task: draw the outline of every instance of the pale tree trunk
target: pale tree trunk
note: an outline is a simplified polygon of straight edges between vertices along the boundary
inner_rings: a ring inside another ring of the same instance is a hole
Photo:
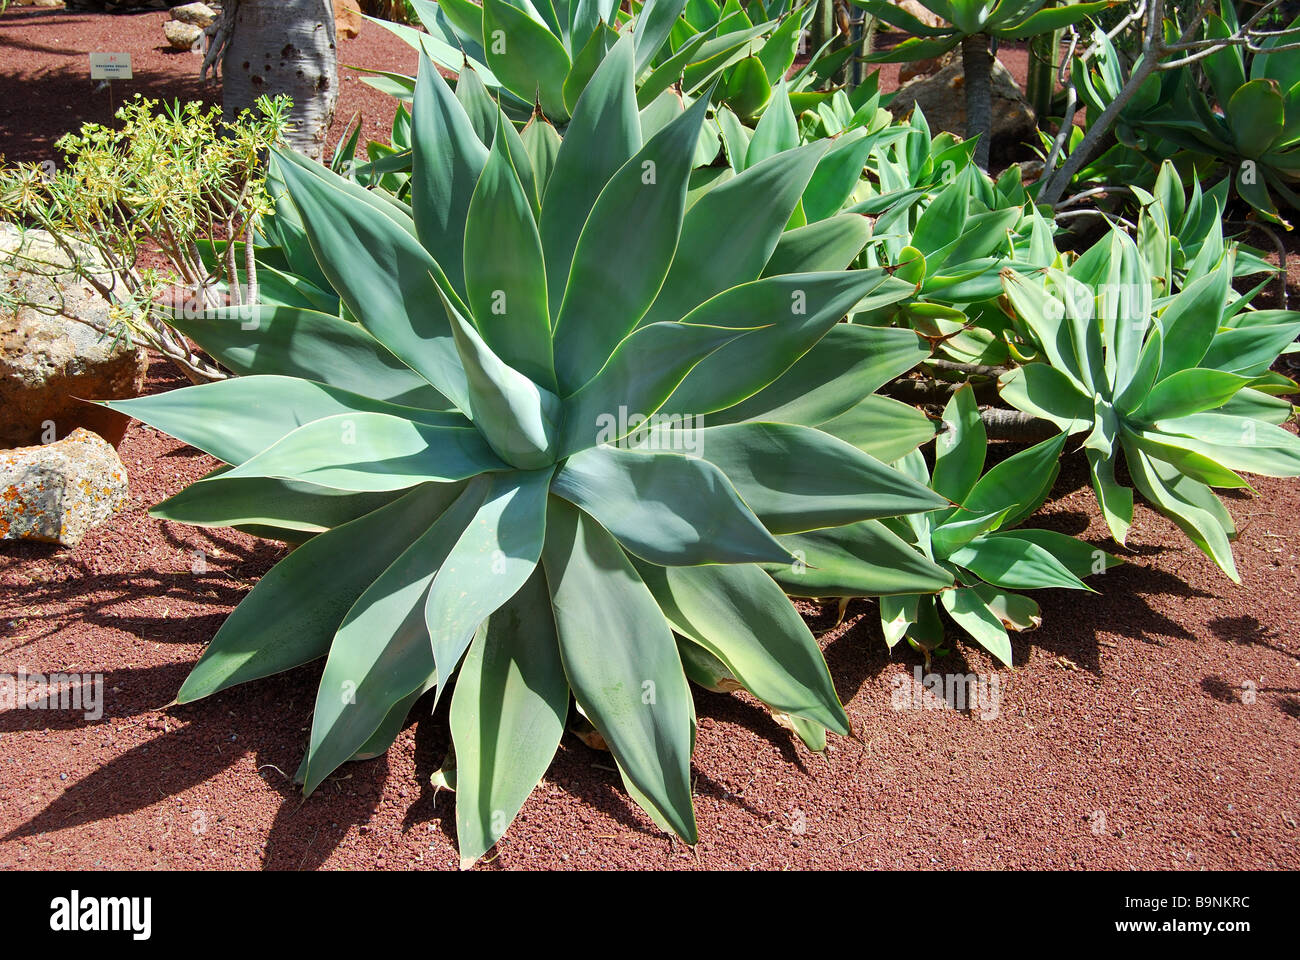
[[[294,128],[286,138],[293,149],[319,160],[324,152],[326,136],[334,115],[338,86],[335,22],[331,0],[237,0],[229,27],[228,42],[222,57],[223,113],[231,121],[242,109],[251,108],[259,95],[287,95],[292,98]]]

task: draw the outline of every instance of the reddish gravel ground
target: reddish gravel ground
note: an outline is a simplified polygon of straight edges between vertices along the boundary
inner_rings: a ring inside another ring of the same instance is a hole
[[[1101,596],[1041,593],[1044,627],[1014,641],[1017,669],[998,671],[1002,694],[996,717],[928,709],[894,709],[895,691],[921,660],[908,650],[885,651],[873,602],[855,602],[841,627],[811,604],[805,607],[861,740],[836,739],[828,759],[812,756],[747,697],[697,693],[701,729],[694,764],[701,842],[693,851],[662,836],[623,794],[610,758],[567,736],[557,759],[492,859],[490,868],[1297,868],[1300,812],[1300,625],[1295,518],[1300,511],[1300,483],[1259,479],[1258,495],[1226,498],[1243,532],[1236,548],[1244,584],[1233,586],[1165,520],[1140,505],[1125,564],[1095,581]],[[431,717],[424,703],[386,758],[347,766],[305,803],[288,779],[301,759],[319,667],[302,668],[183,708],[164,709],[220,621],[285,549],[235,532],[205,531],[150,519],[144,511],[214,467],[210,458],[134,422],[120,450],[131,479],[130,507],[71,550],[27,544],[0,547],[0,672],[103,672],[106,710],[96,722],[71,712],[12,710],[0,714],[0,868],[454,868],[452,801],[427,783],[448,747],[445,707]],[[0,79],[1,152],[33,159],[77,119],[104,119],[80,70],[87,49],[130,49],[152,92],[186,95],[190,61],[154,50],[158,14],[103,18],[19,11],[0,18],[7,77]],[[1080,456],[1070,457],[1039,523],[1108,546]],[[368,30],[340,47],[344,61],[404,66],[405,50]],[[380,132],[392,106],[360,83],[345,81],[340,116],[360,108]],[[988,657],[962,645],[934,663],[937,672],[993,674]],[[172,389],[182,382],[159,362],[148,389]]]

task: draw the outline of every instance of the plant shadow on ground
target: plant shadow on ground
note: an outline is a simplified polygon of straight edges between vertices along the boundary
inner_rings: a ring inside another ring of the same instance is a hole
[[[368,832],[391,776],[387,756],[345,765],[325,780],[311,797],[304,798],[292,779],[305,749],[311,709],[321,667],[318,663],[228,690],[205,701],[169,709],[179,728],[160,718],[148,722],[164,726],[160,735],[131,748],[74,783],[33,816],[0,837],[0,841],[15,841],[126,815],[179,795],[225,772],[252,753],[257,774],[282,799],[266,836],[263,869],[319,869],[352,829]],[[540,789],[557,788],[647,838],[663,836],[625,793],[610,754],[591,749],[567,732]],[[404,811],[403,831],[436,830],[455,841],[452,795],[437,790],[429,779],[440,767],[449,747],[446,697],[431,715],[432,694],[426,694],[408,716],[407,727],[414,726],[415,783],[407,785],[414,795]],[[146,722],[141,715],[158,712],[164,705],[114,696],[101,721],[84,721],[79,714],[12,711],[0,717],[0,733],[47,728],[55,721],[62,729],[83,727],[88,736],[114,736],[109,720],[128,720],[131,726]],[[777,746],[786,758],[811,776],[816,775],[795,751],[791,735],[760,708],[737,697],[696,691],[700,719],[742,725]],[[127,669],[104,674],[104,688],[178,690],[191,665],[179,664],[162,668]],[[693,769],[696,795],[716,797],[762,819],[768,815],[743,800],[743,785],[728,787]],[[257,721],[260,716],[275,719],[273,724]]]
[[[25,646],[55,635],[74,622],[113,629],[162,643],[200,643],[212,638],[226,617],[220,614],[186,617],[181,610],[177,616],[139,616],[127,612],[135,599],[144,596],[182,604],[195,601],[233,606],[240,602],[260,576],[284,555],[285,546],[275,541],[261,540],[251,547],[214,528],[194,528],[174,523],[161,524],[165,541],[191,558],[191,569],[153,570],[135,568],[119,572],[97,572],[80,560],[62,565],[67,576],[29,584],[21,599],[25,605],[37,606],[44,612],[38,624],[24,624],[28,631],[15,645],[3,644],[0,654],[11,654]],[[11,542],[0,553],[0,562],[11,560],[19,566],[28,561],[60,558],[65,549],[54,544]],[[102,595],[93,601],[87,598],[91,593]],[[0,618],[14,616],[0,609]],[[201,567],[192,562],[202,559]]]

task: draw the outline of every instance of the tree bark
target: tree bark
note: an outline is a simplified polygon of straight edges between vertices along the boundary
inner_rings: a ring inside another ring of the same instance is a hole
[[[242,110],[251,108],[260,95],[289,95],[293,100],[292,118],[294,125],[286,138],[291,148],[318,160],[322,157],[338,94],[336,36],[332,0],[238,0],[222,62],[223,88],[223,115],[227,121],[233,120]]]
[[[1041,442],[1057,435],[1060,431],[1053,423],[1019,411],[997,408],[987,408],[980,411],[980,416],[985,428],[988,439],[1030,443]]]
[[[974,156],[975,163],[983,171],[988,171],[992,133],[991,79],[992,59],[989,48],[989,37],[983,33],[963,37],[961,45],[964,79],[966,110],[966,138],[979,137]]]

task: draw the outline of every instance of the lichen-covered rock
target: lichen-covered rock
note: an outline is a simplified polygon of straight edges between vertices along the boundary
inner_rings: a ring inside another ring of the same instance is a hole
[[[171,20],[194,25],[204,29],[215,20],[217,13],[205,3],[199,2],[194,2],[172,7],[169,12]]]
[[[190,50],[203,37],[203,28],[195,24],[176,20],[169,20],[163,23],[164,34],[170,46],[177,50]]]
[[[965,136],[966,121],[964,75],[961,57],[957,56],[937,73],[908,83],[900,87],[888,108],[897,119],[908,115],[918,103],[932,131],[942,130]],[[994,60],[990,78],[992,117],[992,142],[994,146],[1034,139],[1035,120],[1033,110],[1005,66]]]
[[[91,429],[115,444],[120,442],[127,420],[123,415],[81,401],[138,397],[143,387],[148,362],[146,354],[126,339],[115,342],[99,332],[108,320],[108,305],[90,284],[69,274],[51,278],[20,267],[21,261],[10,258],[17,250],[27,259],[67,266],[68,261],[47,232],[32,230],[22,234],[10,224],[0,223],[0,289],[17,301],[41,306],[21,306],[15,311],[0,308],[0,448],[45,442],[68,435],[79,426]]]
[[[53,443],[0,451],[0,539],[46,541],[74,547],[90,529],[112,517],[127,504],[127,472],[113,447],[96,434],[79,428],[68,437]]]

